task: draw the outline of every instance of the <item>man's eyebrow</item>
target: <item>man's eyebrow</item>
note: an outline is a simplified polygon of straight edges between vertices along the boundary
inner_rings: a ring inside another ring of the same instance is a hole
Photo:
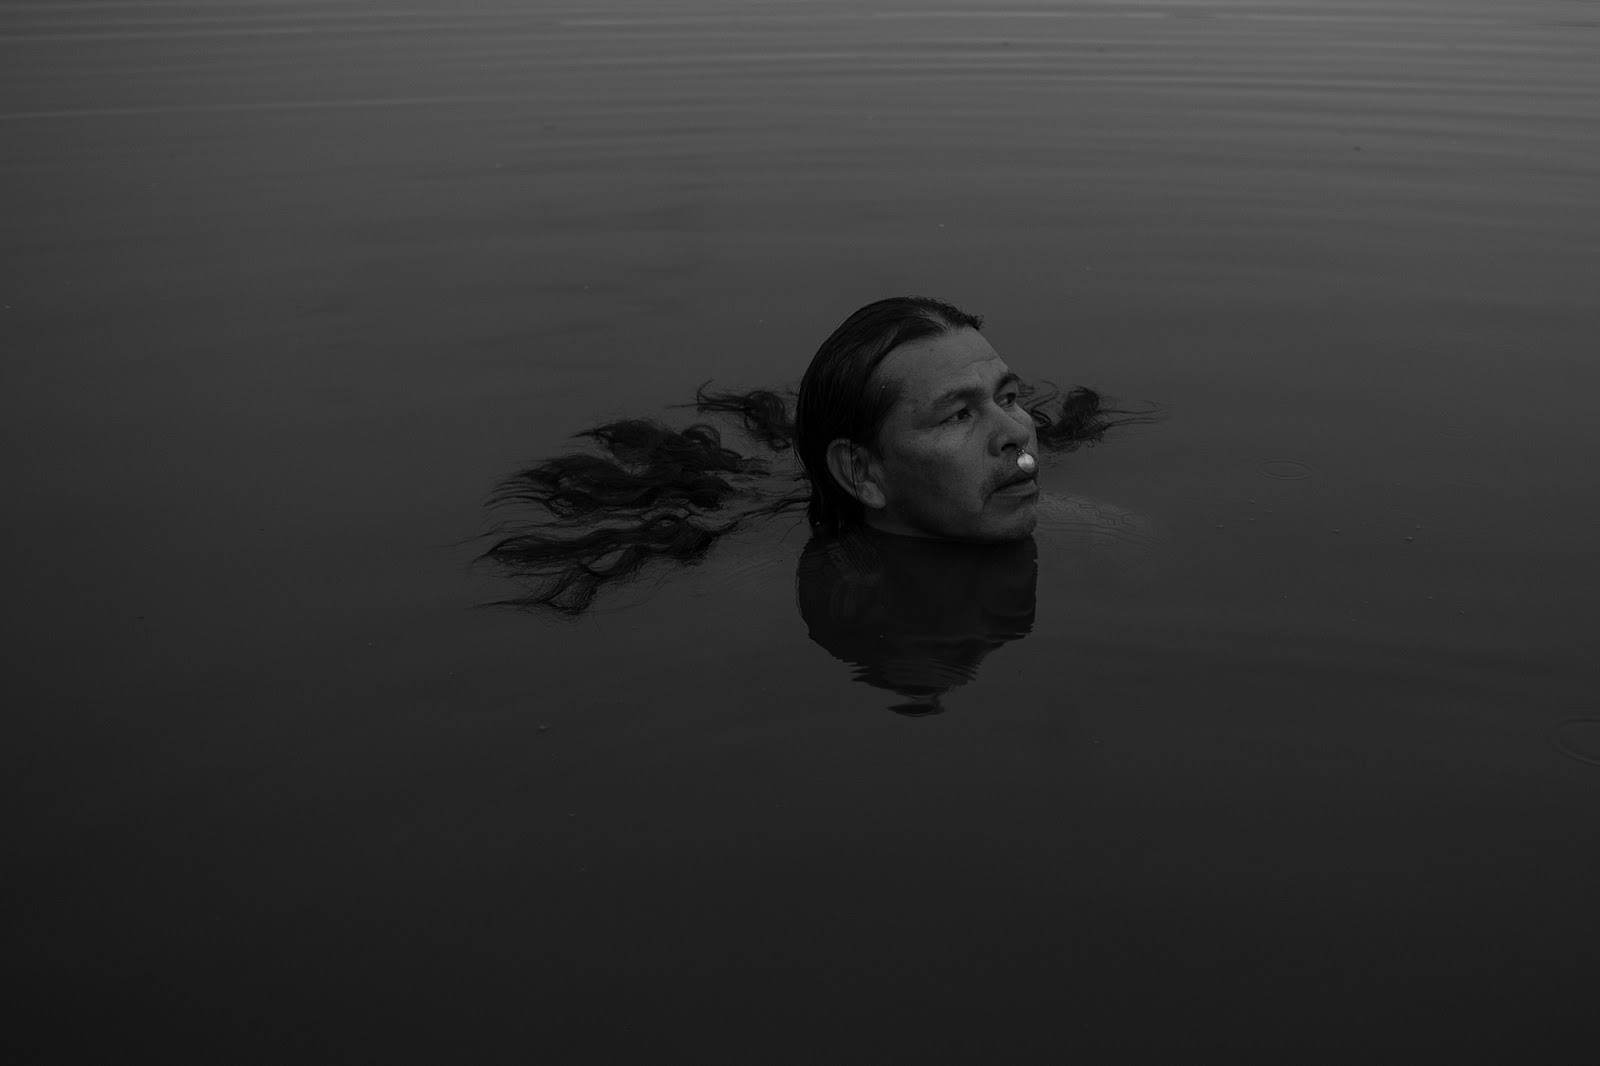
[[[992,391],[980,385],[970,385],[952,389],[940,395],[929,404],[929,408],[939,408],[954,402],[988,394]],[[1006,372],[993,387],[992,392],[997,393],[1021,382],[1020,376],[1014,372]]]

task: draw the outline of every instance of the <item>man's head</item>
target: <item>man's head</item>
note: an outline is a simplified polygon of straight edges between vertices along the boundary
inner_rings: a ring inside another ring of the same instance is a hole
[[[1020,403],[1018,380],[978,331],[982,320],[936,300],[910,297],[880,301],[855,312],[823,343],[802,380],[796,414],[796,449],[813,485],[809,513],[812,523],[830,531],[863,526],[905,535],[972,541],[1011,541],[1030,535],[1036,520],[1034,482],[1016,465],[1019,453],[1037,454],[1034,420]]]

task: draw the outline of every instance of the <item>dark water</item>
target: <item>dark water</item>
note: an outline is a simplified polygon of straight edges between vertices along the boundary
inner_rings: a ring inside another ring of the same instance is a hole
[[[9,880],[23,889],[9,943],[55,1063],[144,1050],[167,1061],[939,1061],[1539,1058],[1556,1045],[1592,1048],[1600,962],[1600,563],[1595,560],[1600,238],[1600,6],[1590,0],[653,2],[127,2],[0,7],[0,320],[7,489]],[[1048,468],[1047,489],[1124,516],[1147,537],[1097,540],[1055,525],[1039,534],[1032,630],[1003,640],[933,717],[909,718],[808,637],[794,583],[805,531],[784,520],[752,532],[680,579],[628,591],[576,625],[467,608],[506,589],[467,563],[488,484],[600,417],[661,411],[701,383],[792,383],[823,336],[859,303],[901,291],[938,294],[988,316],[990,337],[1018,370],[1166,405],[1171,417]]]

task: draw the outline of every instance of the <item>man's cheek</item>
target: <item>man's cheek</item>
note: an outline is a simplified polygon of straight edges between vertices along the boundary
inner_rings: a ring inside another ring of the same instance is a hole
[[[911,479],[920,486],[937,486],[946,480],[947,471],[945,463],[941,462],[938,456],[923,454],[915,454],[909,458],[908,469]]]

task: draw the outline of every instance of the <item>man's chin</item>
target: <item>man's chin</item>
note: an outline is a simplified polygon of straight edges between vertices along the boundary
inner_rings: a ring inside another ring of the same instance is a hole
[[[1016,510],[994,524],[994,534],[988,538],[998,542],[1022,540],[1032,535],[1037,525],[1037,496],[1030,496],[1020,503]]]
[[[976,543],[1012,543],[1030,538],[1037,526],[1037,516],[1031,501],[1025,511],[1008,517],[1005,521],[990,523],[980,529],[951,539],[958,539]]]
[[[1005,530],[992,539],[997,542],[1012,542],[1025,539],[1032,535],[1037,525],[1037,516],[1031,507],[1027,514],[1018,521],[1008,525]]]

